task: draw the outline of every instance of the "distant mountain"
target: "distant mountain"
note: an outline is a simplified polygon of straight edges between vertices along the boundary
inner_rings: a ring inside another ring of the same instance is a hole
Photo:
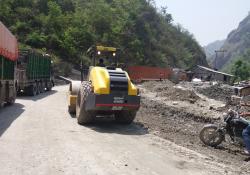
[[[206,55],[207,61],[209,62],[214,59],[215,51],[216,50],[220,49],[223,45],[225,42],[225,40],[218,40],[216,41],[215,41],[211,43],[206,46],[203,47]]]
[[[237,29],[233,30],[228,36],[221,48],[226,51],[224,54],[218,54],[218,57],[216,65],[217,65],[217,68],[227,70],[225,69],[229,69],[230,65],[234,63],[237,59],[244,57],[246,57],[246,54],[248,54],[250,50],[250,12],[249,15],[242,21],[240,23]],[[248,60],[250,63],[250,58]]]

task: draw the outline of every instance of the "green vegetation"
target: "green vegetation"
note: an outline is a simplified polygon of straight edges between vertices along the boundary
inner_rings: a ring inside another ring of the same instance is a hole
[[[246,53],[241,56],[238,57],[233,60],[237,60],[232,64],[231,63],[231,68],[230,66],[231,71],[235,76],[237,79],[238,80],[246,80],[250,78],[250,48]]]
[[[250,14],[244,18],[239,24],[238,28],[234,30],[230,33],[225,41],[223,46],[221,48],[226,51],[223,55],[222,53],[218,58],[218,62],[217,63],[220,69],[224,70],[223,71],[235,73],[237,72],[237,68],[240,69],[239,71],[247,72],[247,70],[243,71],[243,70],[248,68],[249,70],[250,60]],[[242,75],[241,78],[245,79],[247,74],[243,73],[246,75]],[[238,60],[242,60],[239,63]]]
[[[135,64],[159,66],[171,66],[185,68],[189,68],[197,64],[203,65],[207,65],[203,51],[191,34],[180,26],[176,26],[172,24],[172,16],[168,13],[166,8],[156,9],[152,4],[153,0],[96,0],[94,1],[83,0],[1,0],[0,13],[0,20],[17,36],[23,47],[33,47],[38,49],[42,49],[51,54],[58,56],[61,60],[75,64],[79,64],[82,58],[86,66],[90,62],[84,55],[89,46],[98,43],[118,47],[122,49],[122,63]]]

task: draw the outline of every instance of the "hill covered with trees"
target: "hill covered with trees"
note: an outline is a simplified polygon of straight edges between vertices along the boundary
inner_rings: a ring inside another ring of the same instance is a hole
[[[31,47],[43,50],[58,57],[62,60],[76,64],[78,64],[82,58],[86,66],[90,63],[89,59],[84,55],[86,51],[91,45],[99,43],[121,48],[122,54],[122,63],[158,66],[164,67],[168,66],[184,68],[190,68],[196,64],[207,65],[206,59],[201,47],[188,31],[177,25],[172,24],[172,16],[168,13],[166,8],[156,9],[151,0],[97,0],[93,1],[85,0],[1,0],[0,11],[0,20],[17,36],[22,48],[25,47]]]

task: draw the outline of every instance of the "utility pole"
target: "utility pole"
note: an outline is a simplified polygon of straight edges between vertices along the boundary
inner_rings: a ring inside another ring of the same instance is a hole
[[[215,50],[216,55],[214,65],[214,69],[217,70],[217,63],[218,55],[219,53],[223,53],[223,58],[224,56],[224,52],[225,54],[226,50],[222,49],[218,50]]]

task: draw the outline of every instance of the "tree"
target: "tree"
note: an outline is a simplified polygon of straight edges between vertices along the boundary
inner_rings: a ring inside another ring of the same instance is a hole
[[[87,65],[90,61],[83,55],[89,47],[94,44],[99,44],[108,45],[120,48],[122,50],[121,61],[127,64],[134,64],[164,67],[168,66],[188,69],[197,64],[206,65],[205,55],[199,45],[188,31],[179,26],[172,24],[172,16],[168,12],[166,7],[159,10],[155,7],[154,0],[97,0],[93,1],[85,0],[10,0],[1,0],[0,11],[0,20],[17,36],[20,43],[26,46],[39,49],[45,49],[58,57],[63,61],[70,62],[77,65],[83,57],[86,62],[83,63]]]
[[[233,68],[233,72],[237,80],[247,80],[250,76],[250,66],[245,62],[241,60],[237,60],[234,64]]]

